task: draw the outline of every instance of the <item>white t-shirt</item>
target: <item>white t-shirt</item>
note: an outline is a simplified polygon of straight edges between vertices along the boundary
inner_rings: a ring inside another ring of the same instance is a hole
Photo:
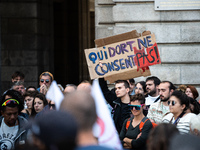
[[[181,134],[186,134],[190,132],[190,127],[192,118],[197,117],[197,115],[193,113],[189,113],[180,118],[179,122],[177,124],[177,126],[176,126],[180,133]],[[162,122],[166,123],[170,123],[170,120],[172,125],[175,121],[175,120],[172,113],[169,113],[169,114],[165,116],[162,120]],[[172,118],[172,122],[171,120]]]
[[[157,97],[153,97],[149,95],[148,94],[148,98],[147,96],[145,100],[145,105],[152,105],[150,104],[154,103],[154,101],[161,95],[155,96]],[[159,99],[157,102],[159,102],[161,100]]]
[[[0,132],[0,149],[3,150],[7,150],[14,149],[15,145],[15,138],[17,134],[19,126],[17,125],[16,125],[12,127],[7,126],[4,121],[4,117],[2,120]]]

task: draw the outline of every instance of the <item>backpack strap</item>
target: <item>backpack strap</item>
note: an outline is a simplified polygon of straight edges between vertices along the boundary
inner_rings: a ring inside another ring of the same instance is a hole
[[[128,118],[128,119],[126,123],[126,130],[127,132],[129,125],[130,127],[131,118]]]
[[[139,126],[140,133],[142,131],[143,127],[146,122],[146,121],[150,120],[146,117],[144,117],[140,123]]]
[[[154,103],[158,101],[160,99],[160,95],[154,102]]]
[[[140,133],[142,131],[143,127],[147,120],[148,122],[149,118],[145,117],[144,117],[140,123],[139,125]],[[152,128],[154,128],[158,125],[156,123],[152,122],[151,122],[152,124]]]

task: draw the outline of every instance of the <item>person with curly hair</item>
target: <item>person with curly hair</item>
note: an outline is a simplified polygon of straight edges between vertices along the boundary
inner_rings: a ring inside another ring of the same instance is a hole
[[[0,140],[1,146],[7,147],[7,149],[15,149],[15,146],[21,144],[25,144],[27,136],[27,130],[25,129],[26,123],[27,125],[27,120],[23,117],[19,115],[22,110],[24,107],[23,98],[19,92],[14,90],[8,90],[2,97],[0,103],[0,108],[2,116],[0,118]]]

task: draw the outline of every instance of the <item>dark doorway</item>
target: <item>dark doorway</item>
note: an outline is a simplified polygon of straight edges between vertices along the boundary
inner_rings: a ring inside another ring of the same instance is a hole
[[[78,85],[81,81],[86,80],[90,80],[87,64],[85,58],[84,49],[94,47],[95,30],[94,15],[94,0],[73,0],[69,1],[65,0],[54,0],[53,6],[54,24],[54,68],[55,80],[64,87],[68,84],[72,83]]]
[[[65,85],[69,83],[78,84],[79,82],[79,19],[78,21],[79,15],[79,11],[78,0],[74,0],[70,1],[66,0],[60,0],[58,1],[54,1],[53,5],[54,19],[54,68],[55,80],[64,87]]]

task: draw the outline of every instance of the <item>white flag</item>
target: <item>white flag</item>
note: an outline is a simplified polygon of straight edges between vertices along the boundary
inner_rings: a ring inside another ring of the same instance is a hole
[[[110,112],[107,105],[106,106],[106,102],[101,90],[97,79],[93,80],[92,91],[91,93],[95,101],[97,114],[98,118],[96,124],[95,124],[93,129],[93,133],[98,139],[99,145],[105,146],[116,149],[117,150],[121,150],[123,149],[117,132],[115,126],[111,117]]]
[[[51,85],[48,91],[47,90],[46,98],[55,102],[56,110],[59,110],[60,106],[61,103],[64,98],[64,96],[57,84],[55,80],[51,83]]]

